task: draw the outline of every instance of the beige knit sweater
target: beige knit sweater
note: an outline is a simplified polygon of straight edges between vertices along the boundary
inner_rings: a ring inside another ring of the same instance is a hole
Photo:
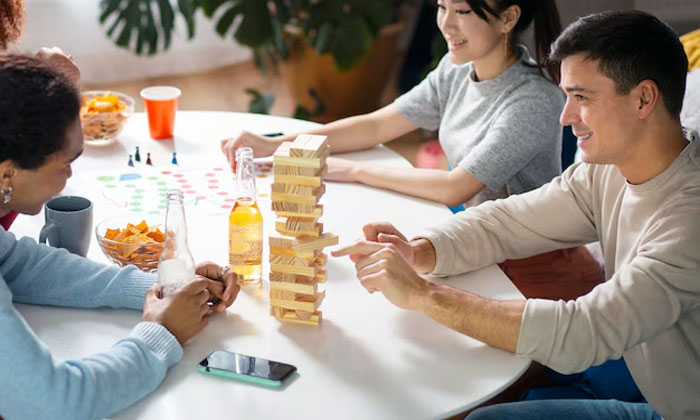
[[[528,193],[488,203],[461,213],[421,236],[430,240],[435,247],[437,259],[434,275],[449,275],[468,271],[510,258],[519,258],[599,240],[604,254],[607,280],[585,296],[569,302],[532,299],[526,305],[516,352],[564,373],[578,372],[612,358],[623,356],[636,383],[652,407],[666,419],[700,418],[700,142],[696,133],[691,133],[691,142],[666,170],[646,183],[639,185],[629,184],[613,165],[577,164],[547,185]]]

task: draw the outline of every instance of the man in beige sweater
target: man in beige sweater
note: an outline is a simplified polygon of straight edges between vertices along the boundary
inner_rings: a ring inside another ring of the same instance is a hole
[[[683,132],[679,119],[688,61],[675,34],[667,25],[647,13],[628,11],[590,15],[570,25],[552,46],[552,58],[561,63],[561,87],[568,97],[560,123],[573,126],[584,161],[535,191],[484,204],[460,214],[410,241],[388,223],[369,224],[364,229],[366,239],[333,252],[335,256],[348,255],[355,261],[358,279],[370,292],[379,291],[398,307],[419,311],[441,323],[488,344],[533,359],[562,373],[574,373],[622,356],[648,404],[603,400],[546,400],[497,405],[474,411],[473,418],[660,418],[673,419],[700,418],[700,142],[696,133]],[[552,250],[599,240],[605,257],[606,282],[572,302],[532,299],[525,301],[493,301],[427,279],[417,274],[454,275],[512,258],[521,258]]]

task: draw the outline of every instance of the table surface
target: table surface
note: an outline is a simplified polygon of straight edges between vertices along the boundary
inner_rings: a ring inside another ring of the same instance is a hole
[[[328,258],[326,296],[321,308],[324,321],[317,327],[279,323],[269,313],[266,281],[261,288],[244,288],[227,313],[213,316],[205,330],[184,345],[184,359],[170,370],[163,384],[153,393],[113,418],[120,419],[169,419],[218,418],[237,411],[247,418],[346,418],[439,418],[459,413],[494,396],[517,379],[529,365],[529,360],[488,346],[449,329],[420,314],[395,308],[379,293],[369,295],[356,279],[353,264],[347,259]],[[140,144],[142,159],[150,151],[156,170],[168,169],[173,151],[177,151],[181,168],[225,166],[226,162],[219,150],[219,140],[241,128],[258,133],[302,131],[315,124],[281,117],[222,112],[178,112],[174,140],[156,141],[149,139],[145,114],[134,113],[116,143],[105,147],[86,146],[84,155],[74,163],[74,173],[63,194],[84,194],[94,201],[95,224],[115,212],[95,193],[86,192],[81,176],[108,169],[123,170],[135,146]],[[409,236],[441,217],[450,217],[450,211],[444,206],[357,184],[328,183],[324,198],[323,230],[338,234],[342,245],[359,237],[364,222],[389,220]],[[141,317],[138,311],[106,309],[89,310],[22,305],[16,305],[27,321],[57,358],[72,359],[102,351],[129,332]],[[196,363],[218,348],[294,364],[299,373],[280,389],[271,389],[196,373]],[[196,260],[227,261],[227,214],[204,216],[192,213],[187,216],[190,246]],[[495,265],[475,272],[439,280],[484,296],[497,299],[523,299],[521,294]],[[410,164],[387,148],[381,147],[344,156],[389,165],[405,166]],[[41,216],[19,216],[12,230],[18,235],[37,237],[44,220]],[[274,217],[267,203],[261,202],[266,233],[273,230]],[[88,257],[98,261],[107,262],[93,237]]]

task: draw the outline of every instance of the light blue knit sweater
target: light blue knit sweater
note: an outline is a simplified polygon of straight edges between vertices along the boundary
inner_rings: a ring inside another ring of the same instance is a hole
[[[163,379],[168,368],[182,359],[182,348],[174,337],[161,325],[145,322],[138,323],[131,334],[103,352],[89,357],[73,360],[57,360],[29,327],[14,307],[13,302],[86,308],[104,307],[142,309],[146,290],[154,283],[156,277],[141,272],[132,267],[120,269],[99,264],[61,250],[38,244],[30,238],[17,239],[0,227],[0,414],[5,420],[46,419],[61,420],[100,419],[122,410],[154,390]]]

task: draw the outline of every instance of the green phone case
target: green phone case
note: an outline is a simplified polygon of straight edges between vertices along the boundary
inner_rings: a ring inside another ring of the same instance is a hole
[[[279,387],[283,384],[283,380],[273,380],[255,377],[247,375],[234,373],[229,371],[212,368],[208,368],[204,366],[198,365],[197,370],[202,373],[209,374],[242,381],[264,386],[271,387]]]

